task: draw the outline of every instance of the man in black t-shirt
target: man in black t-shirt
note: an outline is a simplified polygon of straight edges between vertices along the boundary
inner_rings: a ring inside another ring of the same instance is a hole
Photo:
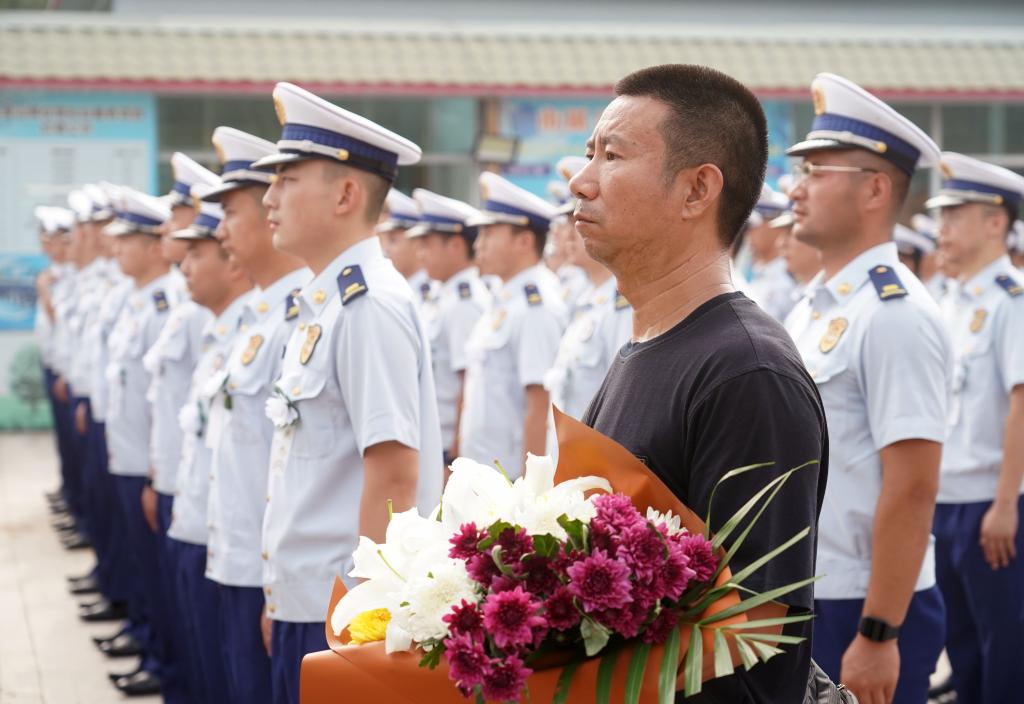
[[[589,253],[610,268],[634,310],[633,339],[619,353],[583,421],[626,447],[662,478],[683,502],[704,518],[711,507],[713,531],[770,480],[789,469],[811,461],[819,463],[794,474],[763,515],[730,565],[735,572],[810,525],[811,535],[751,575],[744,584],[761,593],[814,575],[815,535],[827,474],[827,432],[821,400],[790,338],[776,321],[731,286],[728,249],[760,193],[767,156],[766,122],[758,101],[743,85],[716,71],[700,66],[672,65],[648,68],[625,77],[616,87],[617,98],[606,108],[587,146],[589,163],[569,184],[578,201],[573,219]],[[807,639],[768,662],[727,678],[706,682],[703,694],[685,701],[797,704],[803,700],[810,668],[810,622],[786,630]],[[809,586],[783,598],[791,613],[811,611],[814,594]],[[731,469],[764,462],[775,464],[728,480],[710,505],[712,488]]]

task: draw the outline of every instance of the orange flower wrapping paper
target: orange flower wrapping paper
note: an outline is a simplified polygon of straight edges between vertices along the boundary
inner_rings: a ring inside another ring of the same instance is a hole
[[[472,701],[463,697],[449,678],[447,665],[443,658],[434,671],[419,667],[420,652],[386,654],[383,642],[349,646],[347,631],[336,637],[329,626],[330,614],[347,590],[337,578],[328,611],[326,634],[330,650],[306,655],[302,664],[300,690],[301,704],[334,704],[342,700],[349,702],[392,702],[396,704],[465,704]],[[622,446],[555,409],[555,421],[559,444],[559,459],[555,479],[556,483],[591,475],[607,478],[616,492],[630,496],[642,513],[650,506],[662,512],[671,511],[680,517],[683,526],[695,533],[704,531],[704,523],[672,493],[664,483]],[[571,704],[589,704],[596,701],[597,672],[604,652],[582,662],[573,677],[568,700]],[[553,698],[563,666],[536,670],[527,681],[531,702],[550,702]],[[640,700],[644,704],[657,703],[659,669],[664,650],[663,646],[653,646],[648,659]],[[623,648],[615,664],[610,701],[623,701],[632,645]],[[713,651],[714,627],[703,630],[703,681],[714,676]],[[690,627],[682,627],[677,669],[677,691],[684,687],[682,665],[690,638]],[[733,591],[708,607],[705,615],[716,613],[739,602],[739,596]],[[749,612],[753,618],[785,615],[785,607],[774,604]],[[747,621],[747,614],[720,621],[717,627]],[[719,585],[729,580],[731,576],[727,568],[718,578]]]

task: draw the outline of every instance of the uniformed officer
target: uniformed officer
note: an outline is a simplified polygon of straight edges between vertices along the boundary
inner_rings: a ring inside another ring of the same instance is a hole
[[[196,668],[187,666],[186,662],[194,652],[182,627],[188,615],[179,611],[174,550],[167,539],[183,442],[178,415],[187,398],[191,378],[199,357],[203,330],[212,318],[210,311],[192,300],[180,268],[188,249],[188,241],[173,234],[188,227],[197,216],[194,201],[183,194],[194,188],[220,183],[216,175],[183,153],[175,152],[170,159],[175,182],[164,200],[171,205],[171,217],[161,226],[161,249],[164,259],[170,263],[173,278],[171,310],[157,340],[143,358],[151,380],[147,395],[152,412],[149,480],[142,494],[143,510],[149,527],[157,536],[162,593],[161,618],[166,625],[161,630],[167,638],[162,678],[165,696],[186,686],[189,693],[201,691],[202,682],[196,677]]]
[[[391,187],[386,198],[385,205],[387,216],[377,225],[377,232],[380,237],[385,256],[390,259],[395,268],[405,277],[421,304],[432,299],[436,291],[436,282],[432,281],[422,266],[418,256],[417,247],[408,237],[408,231],[419,223],[420,213],[419,206],[415,199]]]
[[[189,664],[200,668],[189,681],[202,688],[193,694],[193,700],[212,704],[228,700],[224,662],[219,640],[220,620],[218,586],[205,577],[209,554],[208,501],[212,472],[212,448],[218,447],[225,423],[225,410],[218,397],[225,383],[227,358],[239,330],[241,316],[252,289],[251,280],[245,272],[223,249],[214,234],[220,223],[222,212],[219,204],[203,202],[192,225],[171,235],[189,243],[182,268],[192,300],[210,311],[213,317],[204,325],[200,355],[191,378],[188,395],[179,415],[183,441],[171,522],[167,532],[175,571],[179,613],[184,622],[187,646],[196,657]],[[198,185],[192,188],[196,198],[200,198],[210,186]]]
[[[891,233],[915,169],[936,166],[940,152],[930,138],[903,116],[847,79],[820,73],[811,84],[816,116],[807,138],[786,152],[804,159],[795,169],[796,183],[790,191],[795,217],[793,236],[820,249],[823,269],[787,319],[787,327],[822,395],[830,433],[829,479],[819,524],[817,572],[825,576],[816,584],[814,658],[834,680],[843,682],[864,701],[926,702],[929,676],[941,651],[943,628],[942,600],[935,583],[930,531],[943,437],[952,349],[936,305],[921,283],[900,261]]]
[[[552,251],[551,255],[544,257],[548,267],[556,273],[562,287],[563,300],[571,316],[574,312],[581,295],[588,290],[590,282],[585,271],[572,261],[571,246],[576,237],[574,229],[569,217],[576,203],[567,185],[567,180],[580,171],[586,163],[586,158],[577,156],[564,156],[556,164],[555,169],[561,179],[557,183],[562,187],[557,192],[558,213],[551,221],[550,234],[546,249]],[[554,192],[549,185],[549,191]]]
[[[616,282],[610,271],[586,253],[581,235],[571,225],[566,236],[567,264],[579,268],[585,275],[587,286],[577,298],[571,312],[571,320],[561,340],[554,364],[544,376],[544,387],[549,392],[552,404],[563,412],[580,420],[604,379],[616,352],[630,339],[632,332],[632,308],[626,299],[618,292]],[[559,161],[559,171],[567,182],[586,165],[586,158],[568,157]],[[549,428],[549,453],[558,445],[551,424]]]
[[[939,194],[926,203],[926,207],[939,209],[939,238],[945,256],[957,267],[960,275],[942,301],[943,317],[952,334],[955,360],[948,436],[944,448],[935,522],[937,581],[946,602],[946,644],[958,703],[967,704],[986,702],[1024,702],[1018,679],[1018,666],[1024,647],[1024,566],[1018,554],[1024,547],[1019,521],[1024,459],[1024,278],[1007,257],[1006,239],[1024,201],[1024,178],[1012,171],[955,153],[942,154],[941,168],[944,178]]]
[[[480,217],[479,211],[465,203],[422,189],[417,189],[412,193],[420,209],[420,224],[408,230],[407,237],[418,245],[420,261],[427,276],[440,284],[437,295],[424,303],[421,309],[431,345],[431,353],[444,452],[443,462],[445,469],[459,455],[458,438],[458,423],[464,396],[467,342],[475,325],[490,304],[491,296],[473,262],[473,248],[479,229],[466,223]]]
[[[123,187],[120,192],[122,210],[104,232],[117,238],[114,248],[121,270],[134,284],[109,335],[106,374],[106,432],[109,460],[108,469],[114,480],[124,522],[122,539],[127,553],[131,580],[130,619],[142,630],[147,624],[151,633],[140,638],[143,649],[153,658],[149,667],[114,683],[127,694],[158,692],[168,627],[160,609],[160,598],[163,592],[160,580],[157,539],[145,520],[141,500],[150,467],[151,414],[146,395],[150,379],[143,362],[144,355],[157,339],[171,309],[169,266],[162,254],[159,241],[162,224],[170,217],[170,210],[163,200]]]
[[[821,269],[821,255],[819,250],[793,236],[792,231],[794,220],[794,214],[790,211],[780,216],[773,221],[773,225],[783,230],[780,246],[786,263],[786,268],[794,283],[790,296],[794,306],[803,298],[807,285],[811,282]]]
[[[1011,262],[1016,268],[1024,270],[1024,221],[1018,219],[1013,226],[1013,230],[1007,242]]]
[[[788,219],[779,220],[789,208],[789,201],[786,195],[765,184],[754,210],[761,218],[761,224],[751,224],[746,230],[745,235],[752,257],[751,275],[748,296],[779,321],[783,321],[795,303],[793,293],[796,286],[793,277],[789,274],[781,245],[787,230]]]
[[[220,626],[218,643],[223,652],[230,701],[258,704],[272,701],[268,635],[265,642],[259,626],[265,603],[262,581],[261,545],[263,518],[266,506],[269,463],[273,426],[266,416],[265,406],[281,369],[282,352],[299,318],[296,297],[313,276],[301,261],[273,247],[272,234],[262,202],[272,174],[252,169],[252,162],[278,151],[273,143],[229,127],[217,127],[212,138],[223,165],[222,185],[203,198],[221,203],[224,213],[216,234],[226,252],[250,275],[257,287],[244,308],[237,338],[227,363],[227,383],[212,403],[224,409],[228,417],[212,455],[212,476],[208,507],[209,531],[207,577],[219,585]]]
[[[67,286],[67,277],[71,270],[67,261],[68,239],[66,230],[61,230],[53,206],[36,206],[33,212],[39,223],[40,240],[50,261],[49,268],[42,273],[36,283],[40,301],[36,317],[36,334],[39,341],[44,372],[44,380],[54,420],[54,433],[60,460],[61,484],[58,490],[49,496],[54,514],[63,515],[67,513],[66,496],[69,486],[66,476],[70,468],[67,444],[67,429],[61,409],[66,400],[61,400],[58,390],[56,364],[56,301],[60,296],[61,289]]]
[[[264,197],[276,247],[302,259],[315,275],[298,296],[299,322],[287,345],[274,399],[268,400],[268,415],[277,427],[272,445],[263,548],[266,613],[273,621],[271,664],[275,702],[297,702],[300,660],[308,652],[325,648],[324,622],[333,579],[351,571],[351,556],[360,534],[382,542],[388,518],[388,499],[396,511],[437,506],[442,484],[440,431],[427,337],[408,284],[383,254],[374,227],[398,166],[416,163],[422,152],[414,143],[291,84],[278,83],[273,96],[283,128],[277,154],[255,163],[258,168],[276,168],[276,178]]]
[[[476,260],[482,275],[497,275],[504,283],[487,313],[477,323],[468,342],[465,399],[460,425],[459,454],[486,463],[497,461],[511,479],[520,476],[527,453],[546,455],[550,395],[543,385],[546,372],[553,366],[568,317],[557,277],[540,261],[555,206],[488,171],[481,175],[482,217],[478,223],[480,230],[475,244]]]

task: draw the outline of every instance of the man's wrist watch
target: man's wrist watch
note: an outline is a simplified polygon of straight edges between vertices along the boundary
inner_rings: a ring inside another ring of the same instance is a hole
[[[862,617],[858,627],[858,632],[870,641],[879,643],[888,641],[897,638],[899,633],[899,627],[891,625],[883,620],[870,617]]]

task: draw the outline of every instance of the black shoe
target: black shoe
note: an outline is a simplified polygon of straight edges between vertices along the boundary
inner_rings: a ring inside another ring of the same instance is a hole
[[[128,672],[119,673],[111,672],[108,673],[108,677],[112,683],[115,683],[119,680],[131,677],[142,671],[142,662],[141,659],[134,669]]]
[[[96,571],[95,568],[89,572],[82,575],[73,576],[71,575],[66,576],[66,580],[71,583],[79,582],[88,579],[95,578]]]
[[[79,616],[83,621],[90,622],[114,621],[123,619],[127,617],[127,607],[123,604],[114,604],[101,599],[101,602],[90,607],[84,607],[79,611]]]
[[[133,656],[142,654],[142,649],[139,643],[130,635],[126,633],[118,636],[111,640],[97,644],[99,649],[103,654],[113,658]]]
[[[80,610],[86,609],[90,609],[104,605],[108,605],[110,602],[106,598],[101,596],[91,601],[83,601],[78,604]]]
[[[54,491],[44,493],[44,497],[49,501],[54,501],[63,498],[63,489],[59,489]]]
[[[88,577],[88,578],[75,582],[70,583],[69,590],[72,595],[82,595],[99,593],[100,591],[99,585],[96,579],[92,577]]]
[[[77,524],[73,518],[66,516],[62,516],[55,519],[52,523],[52,527],[58,532],[72,530],[77,530]]]
[[[957,696],[955,691],[953,682],[950,676],[947,679],[929,688],[928,695],[929,700],[933,700],[942,704],[951,704],[957,701]]]
[[[64,503],[54,503],[56,504],[51,504],[50,509],[51,513],[57,515],[66,515],[70,513],[70,508]]]
[[[129,696],[139,696],[157,694],[161,692],[161,684],[158,676],[148,671],[142,670],[130,676],[116,680],[114,684],[118,690]]]
[[[103,637],[99,636],[93,636],[92,639],[94,643],[98,646],[104,642],[111,641],[124,634],[128,633],[128,626],[124,625],[121,629],[112,635]]]
[[[91,541],[87,537],[80,533],[75,533],[61,540],[63,547],[67,550],[76,550],[92,547]]]

